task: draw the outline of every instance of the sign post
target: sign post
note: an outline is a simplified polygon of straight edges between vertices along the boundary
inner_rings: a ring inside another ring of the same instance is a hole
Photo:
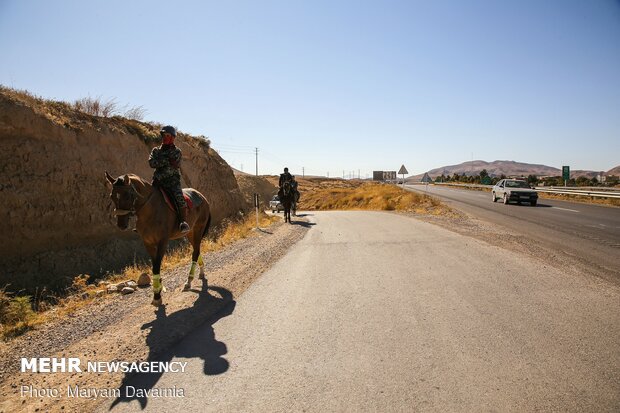
[[[427,192],[428,188],[428,185],[432,180],[430,176],[429,177],[428,173],[429,172],[425,173],[421,181],[424,183],[425,183],[425,189]]]
[[[402,175],[402,187],[404,191],[405,180],[404,177],[405,174],[408,174],[408,172],[406,168],[403,163],[400,169],[399,168],[398,174]]]
[[[254,202],[256,213],[256,228],[258,231],[259,227],[259,195],[256,193],[254,193],[253,199],[254,197]]]
[[[570,178],[570,166],[562,166],[562,174],[564,181],[565,187],[567,186],[567,182]]]

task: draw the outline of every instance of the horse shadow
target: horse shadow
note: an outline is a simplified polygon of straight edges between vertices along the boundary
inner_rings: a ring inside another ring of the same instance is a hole
[[[204,361],[203,371],[205,375],[217,375],[226,372],[229,367],[229,362],[223,357],[227,352],[226,344],[217,340],[212,325],[222,318],[232,314],[236,304],[230,291],[224,288],[216,286],[208,287],[205,279],[200,290],[195,289],[189,290],[199,294],[193,306],[168,315],[164,306],[160,306],[156,312],[156,318],[151,322],[144,324],[141,329],[151,329],[146,339],[149,350],[148,361],[171,362],[175,357],[188,358],[198,358]],[[163,372],[151,372],[147,373],[126,374],[119,388],[120,394],[111,404],[109,411],[120,403],[128,403],[137,399],[142,409],[146,408],[148,401],[146,397],[128,396],[128,386],[145,390],[152,389],[161,378]],[[206,312],[214,314],[209,320],[192,331],[192,341],[188,340],[178,343],[182,336],[170,336],[171,331],[177,331],[179,325],[190,323],[192,318],[198,317]],[[209,294],[209,290],[217,293],[220,297]],[[165,349],[166,345],[171,348]]]
[[[296,220],[297,221],[291,221],[291,224],[294,225],[298,225],[306,228],[310,228],[312,226],[316,225],[316,223]]]

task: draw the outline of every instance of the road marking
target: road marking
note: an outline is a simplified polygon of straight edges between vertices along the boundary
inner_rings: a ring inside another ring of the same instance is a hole
[[[561,210],[573,212],[577,212],[577,213],[581,211],[570,209],[564,208],[552,206],[552,208]]]

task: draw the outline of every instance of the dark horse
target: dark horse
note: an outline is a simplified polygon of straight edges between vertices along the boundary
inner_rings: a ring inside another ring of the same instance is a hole
[[[285,222],[291,223],[291,208],[295,198],[294,192],[290,183],[287,181],[283,183],[283,185],[278,194],[281,202],[284,208],[284,214]]]
[[[129,217],[133,215],[137,217],[136,230],[142,239],[146,249],[152,260],[153,282],[153,305],[158,306],[162,304],[161,292],[165,291],[161,282],[160,273],[161,263],[169,241],[187,236],[193,248],[192,263],[185,289],[190,289],[197,263],[200,268],[200,278],[204,280],[204,265],[200,250],[201,241],[208,230],[211,218],[209,203],[201,193],[191,188],[184,189],[184,193],[189,196],[194,206],[187,212],[187,222],[190,227],[190,232],[186,234],[181,234],[178,229],[177,214],[167,204],[160,190],[136,175],[128,174],[113,179],[106,170],[105,175],[107,180],[112,186],[111,198],[115,206],[114,213],[117,217],[117,224],[120,229],[125,230],[129,227]]]

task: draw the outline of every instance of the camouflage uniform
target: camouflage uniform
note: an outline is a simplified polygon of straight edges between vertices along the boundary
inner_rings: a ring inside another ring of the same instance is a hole
[[[179,209],[184,208],[186,205],[181,187],[180,165],[182,157],[181,150],[173,144],[169,145],[163,145],[153,148],[149,158],[149,163],[150,167],[155,168],[153,179],[153,184],[162,187],[168,193],[173,196]]]

